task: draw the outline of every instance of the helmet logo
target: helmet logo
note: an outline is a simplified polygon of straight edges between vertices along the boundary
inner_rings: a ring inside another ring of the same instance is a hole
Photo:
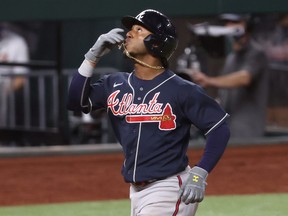
[[[137,18],[135,19],[142,20],[144,16],[144,15],[143,11],[142,13],[141,13],[135,17]]]

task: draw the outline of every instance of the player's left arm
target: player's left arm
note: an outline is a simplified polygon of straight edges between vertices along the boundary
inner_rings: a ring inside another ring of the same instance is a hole
[[[200,202],[204,199],[206,184],[206,180],[209,174],[213,169],[223,154],[227,145],[228,141],[230,137],[230,131],[228,126],[226,122],[223,122],[222,124],[210,132],[207,136],[207,140],[204,152],[201,159],[197,165],[192,168],[189,172],[190,172],[189,176],[182,186],[179,192],[179,196],[185,204]]]
[[[220,158],[221,158],[225,150],[230,137],[230,130],[226,121],[225,120],[222,124],[215,129],[210,132],[206,137],[206,145],[201,159],[197,165],[198,166],[204,169],[209,173],[211,172],[218,162]]]
[[[204,197],[207,176],[212,170],[214,168],[224,152],[230,137],[230,131],[227,123],[227,119],[229,116],[219,105],[216,101],[208,96],[202,88],[196,85],[186,86],[189,91],[181,91],[181,94],[186,97],[182,102],[183,111],[194,125],[206,135],[206,143],[203,155],[200,160],[190,171],[189,177],[184,181],[179,193],[179,195],[186,204],[190,203],[201,202]]]

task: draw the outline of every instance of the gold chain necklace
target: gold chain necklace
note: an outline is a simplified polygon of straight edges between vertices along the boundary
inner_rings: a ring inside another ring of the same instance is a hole
[[[120,49],[121,49],[122,45],[124,50],[124,51],[127,57],[132,59],[138,63],[144,66],[152,69],[159,70],[164,69],[164,67],[162,66],[153,66],[146,63],[130,55],[130,54],[126,49],[123,43],[117,47]]]

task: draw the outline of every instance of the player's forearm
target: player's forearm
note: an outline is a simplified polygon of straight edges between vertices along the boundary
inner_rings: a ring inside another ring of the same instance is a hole
[[[208,136],[207,135],[207,140],[204,153],[200,161],[197,165],[198,166],[206,170],[206,171],[211,172],[223,154],[227,145],[228,141],[230,137],[230,131],[228,126],[226,122],[222,124],[217,128],[210,132]]]

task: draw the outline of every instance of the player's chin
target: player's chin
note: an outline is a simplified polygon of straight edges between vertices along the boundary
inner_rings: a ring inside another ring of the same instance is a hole
[[[126,49],[125,55],[126,54],[127,55],[128,54],[133,57],[136,57],[136,54],[134,50],[132,49],[128,49],[130,48]],[[128,53],[127,54],[127,52],[128,52]],[[129,56],[128,55],[128,57],[129,57]]]
[[[134,50],[132,46],[128,44],[126,44],[125,46],[126,52],[127,50],[130,54],[135,52],[134,51]]]

